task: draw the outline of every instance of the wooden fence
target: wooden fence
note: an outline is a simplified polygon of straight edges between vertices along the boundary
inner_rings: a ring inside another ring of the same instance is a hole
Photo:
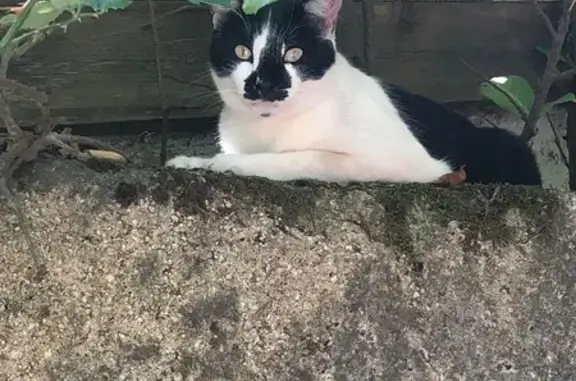
[[[479,77],[462,63],[462,58],[486,76],[516,73],[533,79],[539,70],[533,57],[536,45],[547,42],[549,36],[533,4],[525,1],[416,1],[344,0],[337,38],[340,49],[344,54],[376,76],[441,101],[476,100]],[[126,10],[108,14],[99,19],[71,26],[68,33],[51,37],[13,63],[8,73],[11,77],[49,92],[54,115],[61,116],[67,124],[160,118],[162,112],[157,83],[154,46],[146,1],[138,0]],[[211,20],[208,8],[188,7],[184,0],[156,0],[156,12],[159,16],[160,38],[162,42],[160,49],[166,95],[172,116],[198,117],[215,115],[220,107],[207,71],[207,57]],[[30,108],[19,105],[17,113],[18,120],[32,124],[34,117]],[[542,5],[547,12],[556,7],[555,3],[547,2]]]

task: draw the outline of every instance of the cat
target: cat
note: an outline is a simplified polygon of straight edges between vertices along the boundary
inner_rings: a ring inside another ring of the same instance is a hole
[[[167,162],[167,166],[186,169],[202,168],[214,171],[231,171],[239,175],[264,177],[280,181],[307,179],[336,182],[357,181],[375,181],[425,183],[437,182],[441,177],[464,168],[467,182],[541,185],[541,176],[532,151],[516,136],[502,129],[477,127],[464,117],[423,96],[413,94],[399,86],[381,83],[350,63],[336,48],[335,30],[342,0],[278,0],[263,7],[254,15],[246,15],[242,9],[242,1],[235,0],[230,8],[214,7],[212,14],[213,28],[209,51],[210,73],[223,103],[218,126],[218,145],[221,153],[211,157],[176,156]]]

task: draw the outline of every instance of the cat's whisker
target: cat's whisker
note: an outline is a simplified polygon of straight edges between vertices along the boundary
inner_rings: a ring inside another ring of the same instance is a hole
[[[292,25],[293,15],[294,17],[294,12],[296,8],[295,4],[293,1],[291,11],[290,18],[286,24],[283,28],[281,35],[282,39],[286,40],[293,32],[292,31],[288,33],[288,28]]]
[[[212,103],[208,105],[204,108],[202,110],[200,113],[201,116],[205,115],[205,112],[214,107],[223,103],[224,102],[220,99],[216,102]]]
[[[239,11],[238,9],[234,8],[231,10],[240,18],[243,23],[244,31],[246,34],[251,35],[252,33],[251,27],[250,26],[248,22]]]
[[[211,74],[211,73],[210,69],[209,69],[205,71],[201,73],[201,75],[194,81],[200,81],[210,76]]]
[[[204,94],[197,96],[194,97],[195,101],[198,102],[211,97],[219,97],[218,94],[208,93],[209,94]]]

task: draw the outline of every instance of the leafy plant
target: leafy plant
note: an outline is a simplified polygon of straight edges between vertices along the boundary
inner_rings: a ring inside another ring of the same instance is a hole
[[[490,100],[500,107],[509,111],[526,121],[534,104],[535,92],[528,80],[520,76],[514,75],[495,77],[486,82],[480,83],[479,91],[482,96]],[[570,102],[576,103],[576,95],[573,93],[568,93],[555,100],[544,104],[542,110],[543,114],[550,112],[554,106]]]
[[[278,0],[244,0],[243,2],[242,9],[246,15],[251,15],[256,14],[260,8],[261,8]],[[215,5],[219,5],[224,7],[228,7],[232,1],[228,0],[188,0],[188,2],[198,5],[202,4]]]
[[[276,1],[278,0],[245,0],[243,3],[243,10],[247,15],[256,14],[259,9],[263,7]]]
[[[109,11],[124,9],[131,4],[133,0],[27,0],[24,4],[18,7],[14,7],[0,19],[0,27],[7,28],[0,42],[0,52],[5,67],[9,59],[20,56],[51,33],[58,29],[66,31],[68,26],[75,22],[81,22],[84,17],[96,18]]]
[[[70,23],[79,22],[86,17],[97,17],[111,10],[122,9],[130,5],[133,0],[27,0],[23,5],[12,8],[0,18],[0,32],[3,36],[0,40],[0,118],[5,135],[5,147],[0,153],[0,194],[9,202],[18,218],[19,224],[24,234],[35,269],[34,279],[42,279],[46,272],[46,267],[30,232],[22,203],[16,195],[12,193],[9,186],[13,173],[23,162],[35,159],[40,151],[52,146],[58,147],[63,155],[70,156],[80,160],[86,160],[94,156],[94,152],[101,157],[103,152],[108,152],[107,158],[111,157],[110,153],[116,153],[115,158],[121,157],[127,159],[127,155],[113,147],[90,138],[71,135],[67,129],[59,133],[54,131],[57,121],[51,117],[48,96],[37,90],[6,77],[10,60],[23,54],[55,30],[66,31]],[[33,102],[40,110],[42,116],[33,131],[21,128],[13,116],[10,106],[9,94]],[[81,151],[80,145],[97,149]]]

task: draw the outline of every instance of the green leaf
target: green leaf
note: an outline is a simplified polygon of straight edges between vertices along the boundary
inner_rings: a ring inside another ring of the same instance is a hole
[[[543,107],[542,113],[544,114],[551,111],[553,107],[560,104],[572,102],[572,103],[576,103],[576,95],[573,93],[568,93],[557,99],[553,101],[546,103]]]
[[[50,0],[43,0],[35,4],[31,11],[29,15],[24,22],[21,27],[22,30],[35,30],[44,28],[59,17],[63,13],[64,9],[56,9],[52,4]]]
[[[6,14],[0,18],[0,25],[3,25],[8,26],[12,24],[17,19],[17,15],[13,13],[8,13],[10,14]]]
[[[254,14],[261,8],[269,4],[279,0],[244,0],[242,8],[245,14],[249,15]],[[217,5],[227,7],[229,7],[231,2],[230,0],[187,0],[189,3],[197,5],[203,4],[212,5]]]
[[[114,9],[123,9],[132,3],[133,0],[41,0],[33,8],[21,27],[22,30],[38,30],[46,27],[56,20],[62,14],[67,11],[73,12],[83,7],[91,7],[94,11],[102,13]],[[18,15],[13,15],[15,20]],[[13,20],[8,18],[8,21]]]
[[[255,14],[257,13],[260,8],[279,0],[244,0],[242,8],[243,8],[244,13],[248,15]]]
[[[134,0],[81,0],[85,5],[90,7],[99,12],[104,12],[110,10],[121,10],[127,8]]]
[[[52,5],[55,9],[76,9],[80,6],[81,6],[80,0],[50,0],[50,1]]]
[[[484,82],[480,86],[479,90],[481,95],[489,99],[499,106],[525,119],[529,113],[534,101],[534,92],[530,84],[525,78],[514,75],[492,78],[489,83]]]
[[[55,9],[59,9],[71,11],[77,10],[83,7],[91,7],[94,11],[102,13],[111,10],[119,10],[127,8],[134,0],[49,0]]]
[[[85,1],[83,0],[50,0],[52,5],[55,9],[64,10],[76,10],[84,5]]]
[[[208,5],[217,5],[225,7],[229,7],[231,2],[230,0],[186,0],[190,3],[196,5],[201,5],[203,4]]]

